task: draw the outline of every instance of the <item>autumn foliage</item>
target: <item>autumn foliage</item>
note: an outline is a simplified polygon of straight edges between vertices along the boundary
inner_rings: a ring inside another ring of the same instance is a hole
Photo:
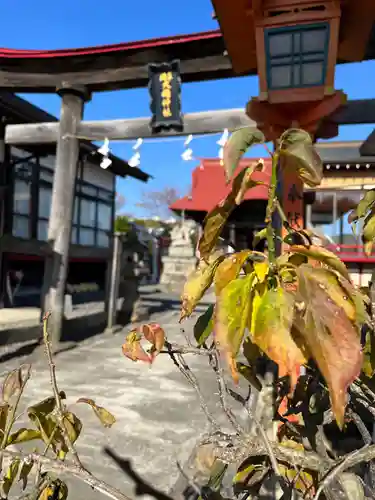
[[[216,250],[218,240],[231,212],[240,204],[246,192],[260,183],[253,178],[254,172],[263,168],[263,162],[259,160],[245,168],[232,178],[242,156],[251,145],[265,142],[261,131],[246,128],[233,133],[224,150],[224,166],[228,183],[232,182],[230,193],[206,217],[202,236],[199,242],[200,261],[198,267],[187,280],[182,295],[181,321],[191,315],[207,290],[213,288],[216,300],[196,322],[194,334],[198,347],[216,350],[226,365],[236,385],[242,376],[257,391],[262,387],[265,372],[259,371],[259,361],[276,364],[279,373],[274,383],[274,418],[279,421],[279,431],[276,440],[283,446],[306,452],[306,441],[311,432],[314,415],[331,412],[336,423],[336,431],[345,437],[351,411],[348,407],[348,393],[353,384],[363,384],[374,376],[375,368],[372,359],[373,333],[370,327],[369,298],[352,284],[346,266],[333,252],[312,243],[312,233],[306,230],[294,230],[289,225],[276,196],[278,169],[292,169],[304,183],[313,187],[320,184],[323,170],[321,161],[307,132],[296,129],[287,130],[280,138],[272,155],[272,173],[269,185],[269,196],[264,229],[255,236],[256,243],[265,238],[268,250],[263,253],[249,249],[226,255]],[[283,462],[278,464],[278,473],[307,498],[313,498],[318,489],[318,477],[310,471],[301,468],[298,473],[292,466]],[[363,236],[367,251],[371,251],[375,235],[375,191],[370,191],[350,216],[350,222],[364,221]],[[127,357],[152,362],[151,352],[159,353],[162,348],[162,334],[157,345],[153,327],[148,327],[143,336],[153,345],[149,354],[140,345],[140,333],[132,332],[123,349]],[[249,459],[240,466],[234,482],[240,482],[245,489],[261,485],[267,468],[262,461]],[[288,248],[280,255],[276,250],[281,238],[274,226],[275,213],[281,219],[288,233],[283,243]],[[298,432],[290,431],[289,414],[296,415]],[[287,396],[286,414],[281,416],[278,404]],[[317,449],[310,439],[310,449]],[[363,340],[363,331],[368,332]]]

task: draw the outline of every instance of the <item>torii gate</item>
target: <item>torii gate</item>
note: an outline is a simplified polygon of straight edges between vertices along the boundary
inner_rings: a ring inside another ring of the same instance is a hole
[[[58,51],[36,51],[0,50],[0,89],[16,92],[58,93],[62,99],[60,122],[24,125],[6,125],[4,143],[22,145],[34,143],[57,143],[56,162],[48,237],[52,250],[47,258],[44,286],[46,300],[43,305],[44,310],[52,310],[51,333],[55,345],[60,341],[64,311],[64,295],[66,281],[74,196],[74,192],[80,137],[93,140],[107,139],[111,140],[144,138],[152,136],[148,118],[91,122],[82,121],[84,103],[90,99],[92,92],[146,86],[148,82],[147,63],[180,60],[182,81],[187,82],[237,76],[226,54],[224,42],[220,30],[184,36],[109,46]],[[220,132],[225,128],[231,130],[253,123],[243,110],[237,109],[212,112],[194,113],[185,116],[183,131],[164,132],[157,135],[169,135],[206,134]],[[375,123],[375,101],[363,100],[350,102],[329,117],[329,124],[346,124]],[[245,74],[253,74],[257,71],[254,67]]]

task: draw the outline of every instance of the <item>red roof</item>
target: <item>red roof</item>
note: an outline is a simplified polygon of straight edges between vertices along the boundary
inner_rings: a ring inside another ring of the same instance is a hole
[[[202,211],[207,212],[214,208],[230,192],[231,184],[226,185],[224,170],[220,163],[220,159],[204,159],[198,167],[193,170],[192,177],[192,190],[191,195],[182,198],[173,203],[170,207],[171,210],[182,211],[182,210],[191,211]],[[259,185],[248,191],[245,196],[245,200],[268,200],[268,186]],[[265,158],[265,168],[263,172],[255,172],[252,177],[258,180],[269,181],[271,173],[271,159]],[[236,173],[258,159],[245,158],[241,160]]]
[[[210,31],[202,32],[185,35],[177,35],[169,37],[156,38],[130,42],[108,45],[80,48],[48,50],[39,50],[17,49],[0,48],[0,58],[44,58],[65,57],[96,54],[99,55],[112,52],[126,51],[160,47],[172,44],[182,44],[195,41],[199,41],[211,39],[223,39],[220,30],[212,30]]]

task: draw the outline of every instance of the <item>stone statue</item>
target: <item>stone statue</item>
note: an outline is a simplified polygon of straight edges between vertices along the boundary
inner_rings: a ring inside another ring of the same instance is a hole
[[[195,253],[195,241],[198,235],[197,226],[195,222],[191,220],[185,220],[174,226],[171,232],[171,242],[168,250],[168,254],[162,258],[163,265],[163,269],[160,280],[160,284],[166,286],[169,290],[173,289],[180,292],[187,276],[195,269],[197,260]]]
[[[171,232],[171,246],[176,247],[184,246],[188,245],[192,245],[193,238],[196,233],[196,225],[194,221],[190,220],[184,220],[181,224],[175,225]]]

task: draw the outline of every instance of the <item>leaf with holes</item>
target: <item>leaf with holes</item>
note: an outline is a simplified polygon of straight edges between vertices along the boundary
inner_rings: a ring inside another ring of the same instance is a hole
[[[204,344],[211,334],[213,330],[214,322],[213,318],[214,314],[214,306],[215,305],[211,304],[204,313],[200,315],[194,326],[194,336],[197,343],[199,348]]]
[[[297,381],[297,369],[306,362],[306,358],[303,352],[293,336],[292,329],[294,310],[294,296],[280,287],[279,288],[268,290],[263,296],[256,315],[254,329],[252,333],[252,341],[279,366],[279,377],[289,375],[291,382],[291,390],[293,390]]]
[[[309,260],[314,260],[324,264],[334,270],[338,272],[348,280],[350,280],[349,274],[345,264],[341,261],[337,255],[330,251],[325,248],[320,247],[313,245],[306,247],[301,245],[291,246],[290,251],[292,253],[305,255]]]
[[[328,385],[333,411],[338,425],[342,428],[347,398],[347,388],[359,374],[362,366],[363,358],[359,332],[357,326],[350,321],[343,308],[338,306],[329,296],[314,275],[315,269],[307,265],[303,265],[296,269],[298,284],[298,295],[301,301],[305,304],[306,308],[303,314],[295,314],[294,325],[307,351],[311,354]]]
[[[323,175],[323,165],[321,159],[314,146],[309,133],[300,129],[289,129],[282,134],[279,141],[280,165],[282,169],[290,169],[296,171],[301,180],[309,186],[313,187],[317,186],[321,183]]]
[[[150,353],[152,362],[156,356],[160,353],[164,346],[165,340],[165,333],[162,327],[157,323],[150,323],[142,325],[142,332],[146,340],[152,344],[151,352]]]
[[[201,261],[197,269],[192,272],[185,283],[181,297],[182,301],[180,321],[190,316],[201,298],[213,282],[217,267],[224,258],[224,256],[219,256],[208,263]]]
[[[198,244],[198,248],[201,259],[207,261],[211,253],[216,245],[229,216],[236,206],[240,204],[244,195],[251,187],[255,187],[260,181],[253,181],[251,175],[256,171],[263,170],[263,162],[258,162],[240,171],[234,179],[232,185],[231,190],[227,197],[223,200],[212,210],[208,213],[204,221],[204,227],[203,232]]]
[[[83,398],[79,398],[81,399],[78,399],[77,403],[85,403],[92,407],[93,410],[95,414],[98,418],[104,427],[111,427],[116,421],[116,419],[109,411],[102,407],[97,405],[92,399]]]
[[[214,332],[216,344],[220,352],[224,354],[230,368],[234,381],[238,383],[238,377],[237,366],[235,360],[241,345],[247,325],[250,307],[250,292],[254,279],[254,275],[248,275],[243,278],[238,278],[229,283],[221,292],[217,298],[215,320],[215,325]]]
[[[136,329],[134,329],[129,332],[125,339],[125,342],[122,346],[122,351],[125,357],[135,362],[139,360],[148,363],[152,362],[150,355],[146,353],[141,344],[141,337]]]
[[[258,129],[251,127],[244,127],[233,132],[224,147],[223,157],[223,161],[227,183],[229,182],[239,164],[241,158],[250,147],[256,144],[261,144],[265,142],[264,134]]]

